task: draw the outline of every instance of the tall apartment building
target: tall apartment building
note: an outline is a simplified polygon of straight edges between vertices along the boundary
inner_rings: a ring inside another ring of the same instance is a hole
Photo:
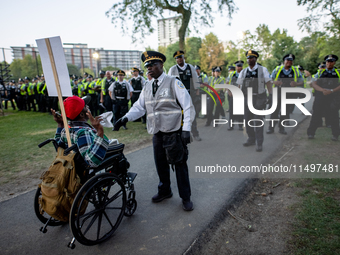
[[[179,29],[181,25],[181,20],[178,18],[181,16],[178,16],[174,17],[162,19],[157,20],[158,26],[158,45],[160,46],[167,47],[167,46],[176,42],[179,41]]]
[[[95,71],[97,71],[108,66],[112,66],[126,71],[131,69],[133,67],[141,68],[140,55],[141,57],[142,52],[137,50],[106,50],[102,48],[98,49],[92,48],[88,48],[87,44],[77,43],[78,44],[68,43],[64,43],[63,46],[65,55],[66,63],[74,65],[81,69],[84,68],[89,68]],[[35,58],[39,53],[37,47],[28,44],[24,47],[11,46],[13,53],[13,59],[22,59],[28,54]],[[98,59],[94,58],[95,54],[98,54]]]

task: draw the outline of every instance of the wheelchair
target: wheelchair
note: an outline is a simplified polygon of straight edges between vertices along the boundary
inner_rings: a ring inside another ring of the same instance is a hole
[[[82,186],[78,192],[73,202],[69,216],[69,224],[73,237],[67,246],[74,250],[76,240],[81,244],[89,246],[95,245],[105,241],[114,233],[120,224],[124,216],[129,217],[133,215],[137,207],[136,195],[133,182],[138,174],[127,171],[130,165],[123,154],[124,144],[120,144],[110,145],[103,162],[96,168],[89,167],[85,162],[78,151],[76,144],[64,150],[64,155],[74,150],[76,154],[74,159],[77,173],[80,171],[86,174],[81,177]],[[42,195],[40,186],[36,192],[34,199],[34,208],[37,218],[45,225],[39,229],[42,233],[47,233],[47,226],[59,226],[68,223],[54,219],[41,209],[39,201]],[[49,143],[52,142],[57,151],[58,145],[55,139],[49,139],[38,145],[40,148]]]

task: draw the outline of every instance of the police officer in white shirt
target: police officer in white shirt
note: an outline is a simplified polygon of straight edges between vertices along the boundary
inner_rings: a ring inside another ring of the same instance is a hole
[[[248,121],[257,119],[263,120],[263,116],[256,115],[252,113],[249,109],[248,104],[248,97],[252,96],[253,104],[254,108],[258,110],[264,110],[266,106],[267,99],[266,86],[269,93],[269,97],[271,100],[272,88],[272,80],[268,71],[266,68],[256,63],[259,55],[256,51],[250,50],[245,53],[247,58],[248,68],[242,70],[240,73],[236,83],[241,86],[241,89],[245,97],[245,115],[246,131],[248,135],[248,140],[242,145],[246,146],[256,145],[256,151],[261,152],[262,150],[264,128],[261,121],[251,121],[249,126]],[[252,95],[248,94],[248,88],[252,88]]]
[[[108,90],[109,90],[109,94],[112,100],[113,110],[114,115],[113,119],[113,123],[114,123],[128,112],[128,102],[130,99],[134,90],[133,89],[130,83],[128,83],[125,79],[124,81],[125,72],[121,70],[117,70],[118,80],[112,84],[111,85]],[[126,125],[124,124],[122,128],[127,129]]]
[[[152,201],[156,203],[173,196],[170,185],[170,169],[169,164],[175,167],[177,183],[180,197],[182,198],[182,208],[187,211],[193,210],[193,204],[190,198],[191,193],[187,162],[188,154],[187,145],[190,141],[191,124],[195,115],[195,111],[189,94],[182,82],[175,77],[167,75],[163,72],[163,64],[167,58],[161,53],[153,51],[147,51],[142,54],[142,60],[149,73],[153,79],[146,82],[138,100],[124,117],[123,117],[116,122],[114,129],[118,131],[120,127],[128,121],[133,121],[141,117],[146,113],[147,117],[147,129],[149,133],[153,135],[154,160],[159,178],[158,193],[152,197]],[[181,126],[182,116],[183,109],[183,126]]]
[[[188,91],[191,96],[196,112],[200,106],[200,101],[199,103],[200,98],[199,89],[200,86],[198,77],[194,66],[185,62],[184,51],[176,51],[172,56],[176,59],[177,65],[172,66],[169,70],[168,75],[175,76],[179,78]],[[196,141],[201,141],[197,127],[196,116],[193,122],[191,130],[193,136]]]

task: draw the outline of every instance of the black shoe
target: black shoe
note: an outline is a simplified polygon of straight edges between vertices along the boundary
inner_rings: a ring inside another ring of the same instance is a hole
[[[123,129],[125,130],[129,129],[125,126],[123,126]]]
[[[239,127],[239,131],[243,131],[243,127]]]
[[[182,206],[183,210],[188,211],[192,211],[194,209],[192,201],[190,199],[188,200],[182,200]]]
[[[193,136],[193,138],[197,141],[201,141],[202,140],[199,136],[198,134],[197,136]]]
[[[314,139],[314,135],[308,135],[308,139]]]
[[[234,129],[233,127],[230,127],[226,130],[230,131]]]
[[[283,129],[278,131],[280,132],[278,133],[285,135],[287,135],[287,132]]]
[[[270,134],[274,133],[274,130],[273,129],[269,129],[265,132],[268,134]]]
[[[255,142],[245,141],[247,142],[243,143],[243,146],[247,147],[250,146],[255,145]]]
[[[157,203],[163,201],[165,199],[170,198],[174,195],[173,194],[171,191],[169,194],[165,195],[161,195],[158,193],[154,196],[152,198],[152,202]]]
[[[334,136],[332,136],[331,140],[334,141],[338,141],[338,137]]]
[[[257,145],[256,147],[256,151],[259,152],[263,151],[262,150],[262,145]]]

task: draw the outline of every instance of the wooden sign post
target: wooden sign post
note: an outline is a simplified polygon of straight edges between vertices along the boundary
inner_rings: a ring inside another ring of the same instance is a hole
[[[70,147],[72,146],[69,129],[64,106],[63,101],[63,96],[72,96],[71,88],[69,80],[69,75],[65,58],[60,37],[55,37],[51,38],[47,38],[36,40],[41,58],[47,88],[50,96],[58,96],[58,98],[67,139],[68,145]]]

